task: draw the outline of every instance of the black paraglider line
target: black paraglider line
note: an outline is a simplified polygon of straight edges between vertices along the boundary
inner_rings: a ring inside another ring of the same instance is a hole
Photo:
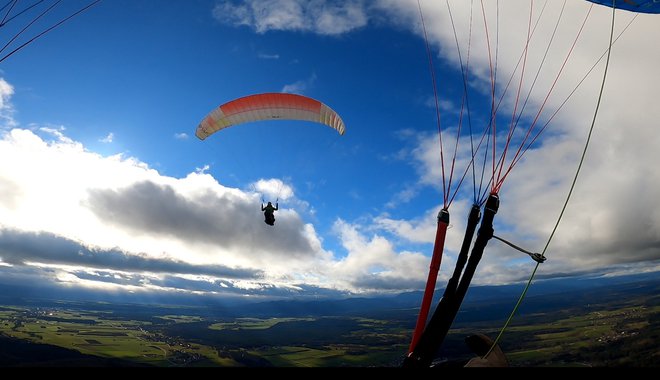
[[[86,6],[68,16],[39,33],[7,54],[0,59],[0,63],[20,50],[52,30],[58,27],[67,21],[90,8],[102,0],[94,0]],[[4,51],[9,45],[12,42],[30,26],[62,0],[59,0],[42,13],[25,27],[6,44],[0,51]]]
[[[7,18],[7,17],[11,12],[11,8],[5,16],[5,20],[4,18],[2,22],[0,22],[0,27],[4,26],[6,24],[10,21],[24,13],[28,11],[32,8],[46,0],[40,0],[25,8],[12,16],[13,17]],[[9,5],[9,2],[7,5],[3,6],[0,10],[1,11]],[[14,4],[16,4],[18,0],[14,0]],[[12,7],[13,9],[13,4]]]
[[[62,0],[59,0],[53,4],[43,11],[30,22],[26,25],[7,42],[0,50],[1,53],[24,32],[42,17],[55,7]],[[21,46],[17,49],[6,56],[5,58],[9,56],[19,49],[26,45],[32,41],[28,41],[28,42]],[[4,18],[2,23],[0,26],[4,26],[9,20],[5,21]],[[8,12],[5,16],[5,20],[11,10],[12,10],[13,6],[8,10]],[[39,38],[38,36],[33,39]],[[0,62],[5,59],[3,58]]]
[[[7,18],[11,12],[14,6],[17,4],[18,0],[11,0],[4,6],[0,9],[0,11],[4,10],[5,8],[11,4],[11,6],[3,18],[2,22],[0,22],[0,26],[4,25],[6,22]]]
[[[494,235],[491,237],[493,238],[500,241],[504,243],[512,248],[528,255],[534,260],[540,263],[541,263],[545,262],[546,258],[541,254],[536,252],[532,252],[517,245],[501,237]]]

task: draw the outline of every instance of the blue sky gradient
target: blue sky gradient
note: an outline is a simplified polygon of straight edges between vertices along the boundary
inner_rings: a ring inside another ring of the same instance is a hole
[[[392,293],[422,289],[426,279],[438,213],[443,204],[440,150],[431,76],[417,1],[248,0],[244,1],[194,1],[104,0],[0,63],[0,270],[4,283],[31,283],[90,290],[221,296],[290,296]],[[468,88],[473,137],[478,141],[490,117],[490,65],[497,59],[498,153],[502,151],[508,122],[530,92],[529,100],[512,141],[512,155],[542,105],[539,128],[561,106],[547,128],[512,171],[500,191],[501,203],[495,233],[533,251],[542,251],[568,192],[595,110],[603,74],[612,15],[610,8],[578,0],[564,2],[518,1],[488,2],[483,14],[480,1],[421,2],[438,89],[445,172],[449,173],[464,89]],[[574,195],[541,269],[544,278],[589,274],[595,276],[657,271],[660,258],[660,213],[649,207],[660,189],[660,174],[656,171],[658,137],[655,131],[660,111],[654,104],[660,79],[660,54],[647,43],[660,38],[657,16],[617,10],[613,50],[593,140]],[[318,99],[339,113],[347,126],[344,137],[319,124],[282,120],[247,124],[226,129],[201,142],[193,134],[205,114],[231,99],[262,92],[292,92]],[[528,257],[493,240],[473,281],[478,284],[503,284],[525,281],[535,264]],[[470,171],[450,208],[452,217],[438,287],[452,272],[474,190]],[[470,165],[469,129],[463,127],[459,140],[453,185]],[[22,40],[88,3],[70,1],[40,21]],[[264,225],[259,203],[279,200],[276,226]],[[27,13],[0,29],[4,43],[31,20]],[[530,19],[538,23],[524,55]],[[459,63],[469,62],[468,81],[464,83]],[[561,65],[579,35],[564,70]],[[521,78],[520,57],[524,57],[525,71]]]

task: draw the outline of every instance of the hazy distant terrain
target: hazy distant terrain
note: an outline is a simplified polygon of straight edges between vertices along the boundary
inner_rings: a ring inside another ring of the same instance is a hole
[[[171,306],[59,300],[0,298],[0,365],[5,366],[399,366],[406,351],[421,297],[419,293],[380,298],[306,301],[275,301],[220,307],[216,305]],[[538,286],[527,299],[501,343],[513,366],[637,366],[650,367],[660,365],[660,279],[649,276],[635,278],[587,281],[582,284],[559,282]],[[461,362],[471,356],[462,340],[468,335],[479,332],[495,337],[511,309],[520,286],[475,288],[470,294],[439,354],[439,361]],[[572,287],[569,298],[564,286]]]

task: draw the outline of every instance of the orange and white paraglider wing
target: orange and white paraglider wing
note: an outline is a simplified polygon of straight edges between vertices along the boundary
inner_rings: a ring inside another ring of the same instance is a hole
[[[220,106],[211,112],[201,121],[196,130],[196,136],[202,141],[215,132],[231,126],[249,122],[280,119],[289,120],[303,120],[323,124],[337,130],[340,135],[344,134],[345,126],[339,115],[328,106],[314,99],[301,95],[285,93],[265,93],[247,96],[230,101]]]

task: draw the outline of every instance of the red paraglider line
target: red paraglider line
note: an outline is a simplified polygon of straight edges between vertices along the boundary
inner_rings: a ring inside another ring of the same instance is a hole
[[[440,113],[437,87],[434,67],[423,15],[421,4],[418,0],[418,5],[425,43],[433,87],[438,133],[440,144],[440,152],[442,171],[443,199],[443,208],[438,215],[438,221],[434,245],[429,272],[421,305],[412,340],[410,345],[409,352],[413,351],[425,328],[432,301],[443,254],[446,234],[449,222],[449,215],[448,208],[451,202],[449,198],[449,194],[458,147],[458,142],[460,135],[460,127],[457,137],[451,168],[449,183],[446,182]],[[460,182],[462,183],[465,173]]]
[[[496,118],[495,95],[495,78],[489,33],[488,24],[483,0],[481,0],[481,5],[482,15],[487,46],[491,85],[491,111],[490,126],[486,130],[491,130],[492,136],[492,171],[494,176],[495,170],[496,154],[495,156],[496,148]]]
[[[519,67],[523,61],[525,51],[523,51],[518,59],[517,63],[499,97],[496,105],[492,113],[491,118],[495,117],[498,113],[499,109],[503,102],[505,97]],[[491,175],[485,188],[482,192],[483,181],[485,173],[486,159],[488,153],[488,149],[484,149],[484,158],[481,173],[481,177],[478,194],[475,198],[475,204],[483,204],[486,200],[490,190],[486,188],[493,182],[493,176]],[[536,20],[534,27],[528,40],[530,40],[535,33],[543,14],[544,14],[548,1],[546,0]],[[488,134],[489,140],[488,138],[487,146],[490,142],[490,128],[486,128],[483,133]],[[495,167],[499,167],[503,160],[501,155]],[[476,154],[477,153],[473,154],[473,160]],[[495,67],[495,72],[498,70]],[[541,68],[539,66],[539,73]],[[530,94],[532,89],[530,87]],[[495,83],[497,80],[495,77]],[[524,110],[525,105],[523,105]],[[495,155],[493,151],[493,156]]]
[[[512,142],[515,128],[523,113],[527,99],[519,111],[518,109],[518,103],[520,99],[523,77],[524,79],[524,65],[520,78],[520,82],[516,99],[516,101],[512,115],[508,134],[505,145],[505,148],[496,163],[496,159],[495,148],[497,145],[495,141],[496,135],[495,125],[496,119],[497,107],[495,107],[495,90],[494,86],[495,76],[494,72],[490,46],[490,41],[488,38],[488,29],[486,23],[486,40],[488,44],[489,61],[491,72],[491,120],[487,128],[488,132],[492,127],[493,149],[493,175],[490,180],[492,183],[492,191],[491,196],[497,198],[497,194],[501,187],[503,182],[510,172],[515,164],[519,161],[522,156],[533,144],[539,136],[545,129],[557,113],[559,109],[555,111],[547,122],[542,127],[539,131],[532,134],[536,125],[540,120],[540,116],[548,101],[549,97],[553,92],[556,85],[571,55],[582,32],[591,11],[591,7],[590,7],[586,17],[561,67],[540,108],[528,130],[518,149],[513,157],[509,166],[504,173],[501,173],[505,170],[506,156],[508,149]],[[436,314],[439,314],[437,309],[432,320],[420,336],[416,335],[413,336],[413,342],[411,343],[409,355],[407,356],[406,361],[410,364],[420,363],[430,365],[430,359],[426,362],[421,360],[425,358],[429,359],[423,355],[430,356],[438,349],[429,343],[428,341],[439,340],[435,337],[439,336],[436,330],[432,331],[434,326],[437,325]],[[438,229],[436,232],[436,246],[434,246],[434,256],[431,265],[431,270],[429,274],[429,278],[426,289],[428,291],[431,286],[431,295],[437,276],[437,272],[441,263],[436,260],[435,252],[438,250],[439,243],[442,242],[441,246],[444,247],[444,233],[447,231],[442,232],[442,224],[439,214],[438,221]],[[476,157],[476,153],[473,151],[471,160],[466,170],[458,184],[460,186],[466,175],[470,165],[474,165],[474,161]],[[470,279],[478,262],[478,258],[477,258],[464,288],[466,289],[469,284]],[[422,320],[418,318],[415,334],[419,329],[420,325],[424,325],[426,319]],[[526,56],[531,36],[528,27],[528,38],[524,53]],[[479,146],[483,141],[485,136],[491,137],[490,133],[486,132],[482,137]],[[582,160],[578,168],[578,174],[584,158],[584,153],[586,153],[586,146],[585,147],[585,152],[583,152]],[[608,49],[608,62],[609,60],[609,53],[611,49],[612,40],[610,35],[610,49]],[[485,242],[482,242],[481,247],[481,255],[483,252],[483,248],[485,248]],[[461,106],[461,116],[465,103],[465,97]],[[456,193],[452,193],[449,203],[451,203]],[[456,311],[460,306],[460,300],[456,304]],[[574,182],[569,193],[569,198],[575,183]],[[560,108],[565,104],[568,98],[560,105]],[[473,254],[475,253],[476,247],[477,243],[473,249]],[[452,178],[450,176],[450,183],[449,187],[451,187]],[[482,12],[484,12],[483,0],[482,2]],[[576,91],[574,90],[569,95],[569,97]],[[531,24],[531,10],[530,12],[530,26]],[[449,325],[453,319],[453,316],[449,321]],[[485,166],[487,160],[484,160],[484,168]],[[568,202],[568,198],[564,207],[565,208]],[[491,236],[492,234],[492,222],[491,224]],[[424,309],[428,314],[428,308]],[[484,15],[484,22],[486,21],[485,14]],[[588,136],[591,137],[591,130]],[[531,142],[527,142],[531,137]],[[443,176],[444,174],[444,164],[443,166]],[[601,88],[601,97],[602,95],[602,86]],[[591,128],[593,131],[593,122]],[[453,173],[453,164],[452,166],[452,175]],[[444,175],[443,177],[443,186],[444,184]],[[445,208],[441,211],[447,211]],[[561,219],[562,210],[559,219]],[[589,71],[593,70],[593,66]],[[535,78],[533,82],[537,82]],[[600,104],[600,96],[599,100],[598,104]],[[488,153],[486,148],[486,150],[486,156]],[[490,238],[486,237],[486,241]],[[580,84],[585,79],[583,78]],[[497,174],[497,181],[496,178],[495,174]],[[469,260],[472,261],[472,256]],[[594,123],[595,121],[595,114],[594,116]],[[588,145],[589,138],[586,145]],[[607,73],[607,67],[605,71]],[[482,232],[480,228],[480,234]],[[525,296],[523,295],[521,299]],[[440,320],[442,323],[442,318]]]
[[[530,86],[524,102],[521,109],[518,113],[515,119],[515,122],[512,127],[512,131],[516,129],[523,115],[528,103],[532,93],[537,83],[540,74],[544,66],[547,57],[554,40],[563,15],[566,3],[566,0],[564,0],[561,10],[554,27],[552,35],[549,42],[547,46],[541,62],[537,69],[534,79]],[[539,15],[539,19],[537,19],[537,24],[541,17],[544,12],[547,1],[546,1]],[[504,162],[504,157],[501,157],[501,162]],[[510,134],[512,139],[513,133]],[[531,32],[534,34],[534,31]],[[536,29],[536,25],[534,29]]]
[[[459,58],[463,82],[463,94],[460,114],[459,118],[461,125],[463,120],[464,112],[466,112],[469,132],[472,161],[466,168],[466,169],[448,203],[451,204],[459,189],[469,169],[472,168],[473,188],[473,198],[476,202],[477,195],[476,182],[476,171],[473,163],[476,153],[474,143],[472,124],[471,112],[468,87],[470,67],[470,62],[472,42],[472,34],[473,22],[472,18],[473,12],[473,2],[471,2],[467,48],[467,55],[465,65],[463,62],[459,40],[451,8],[447,2],[448,13],[450,17],[457,53]],[[457,135],[457,143],[460,138],[460,132]],[[459,148],[456,147],[455,154]]]
[[[429,272],[420,310],[409,349],[409,354],[413,351],[425,328],[428,315],[432,301],[443,252],[446,232],[448,225],[449,214],[447,210],[447,192],[445,178],[441,124],[436,81],[432,62],[432,58],[425,26],[421,4],[418,0],[417,2],[423,31],[429,66],[430,68],[434,94],[438,132],[440,143],[440,153],[442,169],[443,201],[443,211],[446,215],[447,219],[446,223],[441,222],[440,213],[438,216],[438,223],[436,233],[436,240],[434,246]]]
[[[428,61],[432,82],[434,97],[436,118],[440,148],[440,153],[442,172],[443,200],[444,209],[448,207],[447,203],[448,199],[447,192],[445,171],[443,150],[443,146],[440,114],[438,94],[435,71],[433,64],[432,55],[429,43],[422,11],[421,4],[418,0],[418,5],[423,32]]]
[[[467,173],[467,170],[465,172],[459,181],[452,195],[450,195],[453,181],[453,177],[463,124],[464,116],[467,112],[471,150],[472,157],[475,157],[474,143],[472,135],[472,126],[470,114],[470,110],[468,92],[468,79],[472,32],[472,19],[470,16],[470,23],[466,62],[464,66],[455,21],[448,1],[447,4],[448,14],[450,18],[457,54],[459,60],[461,71],[461,75],[463,83],[463,96],[462,96],[455,142],[449,181],[447,188],[449,199],[446,205],[446,209],[450,206],[464,179]],[[476,199],[476,189],[472,188],[474,193]],[[465,169],[469,170],[470,165]],[[473,179],[474,177],[474,166],[473,169]]]
[[[590,143],[601,103],[609,66],[612,47],[616,40],[613,40],[616,10],[616,4],[614,0],[612,7],[612,16],[610,30],[609,44],[606,53],[606,60],[598,98],[591,124],[578,166],[563,206],[561,211],[550,235],[541,254],[543,258],[557,230],[569,203],[583,165]],[[497,336],[487,353],[482,357],[486,358],[493,350],[499,342],[519,308],[529,289],[534,279],[541,262],[537,262],[522,292],[509,316]],[[587,72],[587,75],[594,69],[595,65]],[[596,63],[598,63],[603,57],[601,56]],[[575,88],[569,97],[575,92]],[[569,99],[567,98],[561,106]]]
[[[528,26],[527,37],[523,53],[523,61],[521,69],[519,84],[515,98],[514,107],[512,112],[510,126],[505,145],[503,149],[500,163],[503,164],[499,166],[497,177],[499,178],[501,175],[508,149],[512,140],[516,124],[515,122],[523,84],[527,60],[527,56],[529,51],[529,46],[532,30],[532,24],[534,4],[533,0],[530,4]]]
[[[601,60],[607,56],[609,49],[607,49],[595,63],[591,67],[577,84],[574,88],[569,94],[562,102],[552,115],[548,119],[541,129],[527,145],[523,150],[524,151],[528,150],[534,143],[539,137],[541,133],[551,122],[554,118],[568,101],[574,95],[577,90],[596,67]],[[639,14],[636,14],[626,25],[617,36],[613,41],[612,45],[614,45],[623,34],[632,24]],[[512,166],[515,166],[522,156],[521,154],[516,160],[512,162]]]
[[[539,119],[541,114],[561,75],[580,37],[593,8],[593,4],[592,3],[575,38],[572,45],[559,70],[544,100],[528,130],[525,137],[521,143],[504,175],[498,178],[494,187],[495,191],[499,191],[504,181],[515,165],[519,161],[519,157],[523,155],[531,145],[525,145],[531,134],[531,133]],[[548,124],[546,123],[537,133],[533,139],[535,140],[543,131]]]

